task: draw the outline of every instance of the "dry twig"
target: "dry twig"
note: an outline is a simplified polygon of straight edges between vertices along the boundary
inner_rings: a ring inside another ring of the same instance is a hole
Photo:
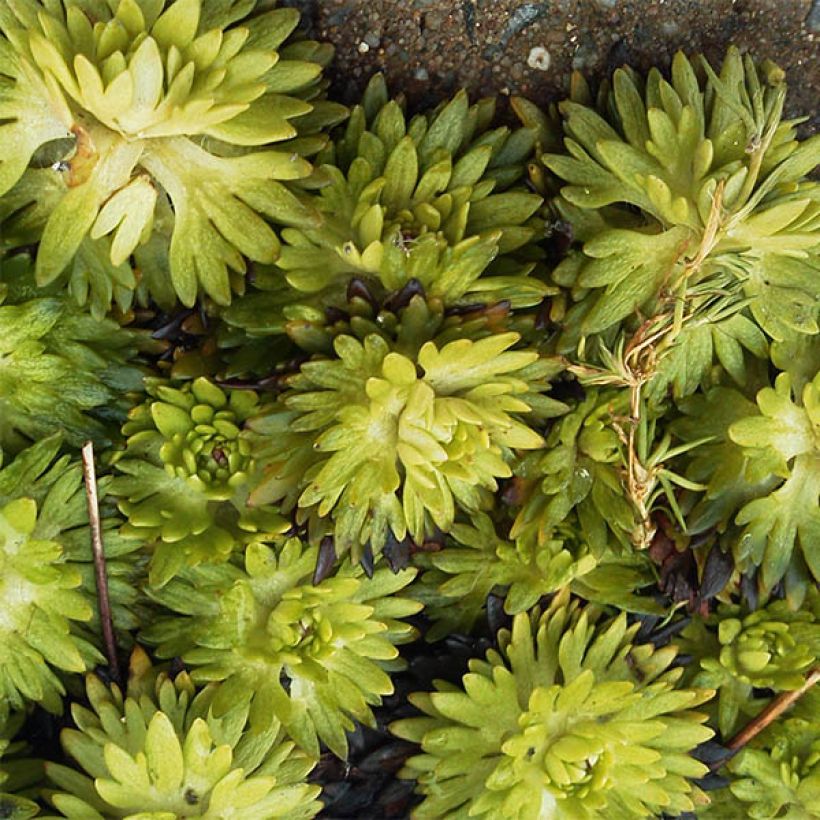
[[[719,760],[712,764],[711,768],[713,772],[721,767],[755,737],[777,719],[786,710],[796,702],[820,680],[820,667],[816,667],[807,676],[803,684],[799,689],[780,693],[756,716],[726,743],[726,748],[730,750],[730,755]]]
[[[89,441],[82,446],[82,460],[91,537],[91,542],[95,573],[99,614],[108,663],[110,676],[115,682],[120,683],[119,666],[109,595],[105,556],[99,509],[99,503],[95,470],[93,443]]]

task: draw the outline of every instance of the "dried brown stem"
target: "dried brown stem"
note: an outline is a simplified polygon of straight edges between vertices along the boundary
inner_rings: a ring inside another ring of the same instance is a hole
[[[772,723],[816,684],[820,679],[820,667],[815,667],[807,676],[802,686],[796,690],[783,692],[777,696],[755,717],[725,744],[731,753],[730,757],[736,754],[755,737]],[[715,771],[724,765],[728,758],[724,758],[713,763],[711,769]]]
[[[110,675],[115,682],[120,683],[118,656],[109,596],[105,554],[102,534],[94,457],[93,443],[89,441],[82,446],[82,460],[91,537],[91,542],[95,573],[99,614]]]
[[[656,482],[654,469],[643,464],[636,446],[636,433],[641,420],[641,390],[656,373],[661,351],[672,344],[680,333],[685,320],[685,294],[687,281],[698,272],[717,243],[721,226],[724,183],[720,181],[716,187],[709,215],[696,255],[684,268],[679,286],[681,295],[672,314],[662,313],[643,322],[626,345],[623,359],[630,391],[630,416],[627,440],[626,488],[630,501],[638,516],[638,527],[633,531],[632,540],[636,547],[643,549],[648,547],[655,533],[648,502]]]

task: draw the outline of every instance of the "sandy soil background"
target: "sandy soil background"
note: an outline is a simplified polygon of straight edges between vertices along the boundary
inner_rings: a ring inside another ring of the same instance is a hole
[[[385,71],[392,88],[404,91],[412,106],[434,104],[463,85],[476,94],[523,94],[541,103],[560,97],[574,68],[592,78],[600,77],[626,62],[642,69],[654,64],[666,66],[677,49],[703,53],[716,62],[731,42],[761,57],[769,57],[786,69],[790,81],[789,114],[812,114],[811,130],[820,126],[820,0],[549,0],[540,3],[517,0],[285,0],[303,11],[303,23],[311,36],[333,42],[337,49],[334,77],[338,96],[353,101],[362,85],[377,70]]]

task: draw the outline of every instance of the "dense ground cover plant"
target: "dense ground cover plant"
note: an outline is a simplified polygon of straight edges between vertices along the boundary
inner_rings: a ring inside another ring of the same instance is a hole
[[[514,99],[521,126],[502,124],[494,102],[457,94],[431,111],[412,112],[379,75],[350,111],[326,98],[330,48],[301,37],[297,12],[268,0],[8,0],[0,15],[0,817],[98,818],[492,817],[497,818],[816,818],[819,794],[820,537],[820,186],[810,177],[820,158],[820,137],[800,137],[800,121],[784,119],[785,82],[781,69],[730,48],[721,67],[678,53],[669,72],[620,69],[596,90],[575,75],[567,99],[546,110]]]

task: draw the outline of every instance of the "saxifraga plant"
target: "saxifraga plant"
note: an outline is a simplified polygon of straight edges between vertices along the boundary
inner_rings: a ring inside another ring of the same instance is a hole
[[[56,288],[38,289],[34,283],[29,256],[23,254],[0,259],[0,427],[0,448],[13,454],[31,443],[58,431],[74,446],[89,438],[101,445],[109,445],[129,406],[128,394],[142,390],[142,372],[136,364],[137,353],[151,342],[144,335],[122,327],[112,319],[95,320],[76,306],[65,293]]]
[[[149,399],[132,410],[122,433],[127,437],[126,449],[115,456],[118,475],[111,484],[111,493],[119,498],[119,506],[128,521],[123,533],[148,543],[151,549],[150,582],[160,587],[184,566],[194,566],[202,561],[221,562],[251,540],[270,537],[288,530],[290,524],[274,509],[247,507],[250,475],[255,471],[251,443],[240,435],[245,421],[257,411],[258,398],[252,391],[224,390],[203,377],[177,387],[158,381],[146,382]]]
[[[102,273],[83,285],[72,281],[76,294],[92,288],[96,313],[105,312],[115,283],[119,303],[127,305],[137,281],[127,262],[134,253],[149,291],[158,300],[172,304],[174,291],[189,306],[202,291],[222,305],[230,302],[232,289],[241,288],[247,260],[273,262],[280,244],[268,221],[304,226],[320,224],[318,214],[283,183],[308,176],[312,168],[299,152],[320,147],[322,141],[292,142],[298,133],[296,122],[314,109],[309,101],[327,55],[309,47],[283,45],[300,19],[294,8],[254,12],[256,3],[191,0],[149,0],[89,1],[11,0],[0,8],[0,59],[7,81],[0,92],[3,123],[0,138],[9,149],[0,165],[0,191],[20,204],[12,215],[28,221],[27,206],[34,202],[44,211],[36,268],[38,282],[45,285],[60,276],[86,244],[104,241]],[[338,107],[325,113],[332,122],[344,110]],[[14,219],[4,230],[15,232]]]
[[[132,820],[310,818],[320,812],[320,784],[331,815],[410,811],[417,819],[479,816],[507,819],[677,817],[805,820],[817,816],[820,748],[817,717],[820,466],[818,459],[820,185],[810,177],[820,155],[820,137],[798,138],[799,120],[784,120],[785,74],[731,48],[718,71],[700,57],[675,56],[669,74],[621,69],[595,93],[576,75],[567,101],[546,110],[516,99],[523,128],[497,127],[494,103],[458,93],[432,110],[409,113],[377,75],[351,112],[325,99],[330,48],[301,38],[297,12],[268,0],[8,0],[0,5],[0,635],[0,817]],[[84,488],[76,448],[91,438],[99,476]],[[122,688],[108,626],[132,657],[128,685]],[[141,646],[151,646],[167,666],[152,666]]]
[[[516,615],[511,629],[498,634],[498,649],[489,650],[485,660],[474,659],[460,686],[438,681],[434,692],[412,694],[410,699],[425,715],[398,721],[391,728],[397,735],[421,744],[421,753],[409,758],[402,775],[416,779],[424,800],[414,813],[417,818],[500,817],[533,820],[540,818],[627,818],[656,816],[660,811],[677,814],[707,803],[706,797],[689,779],[704,776],[708,768],[688,753],[714,734],[704,724],[707,715],[692,710],[712,697],[712,690],[679,687],[683,669],[672,666],[677,650],[633,643],[637,625],[628,628],[624,614],[607,621],[595,607],[582,608],[564,592],[555,597],[547,610]]]
[[[280,722],[271,716],[270,704],[262,694],[251,706],[245,698],[217,718],[211,707],[219,686],[213,683],[197,691],[186,671],[173,675],[152,666],[146,654],[139,648],[132,655],[127,689],[123,693],[117,685],[106,686],[94,675],[87,676],[86,691],[89,707],[73,704],[72,715],[76,727],[63,730],[60,742],[81,771],[60,764],[48,763],[45,770],[52,786],[46,793],[49,801],[60,813],[56,817],[101,820],[112,818],[236,818],[307,820],[319,812],[318,788],[303,781],[315,763],[284,736]]]
[[[316,578],[319,548],[291,537],[272,547],[256,541],[246,548],[243,567],[232,563],[186,569],[160,589],[148,591],[151,597],[168,609],[143,631],[143,639],[156,647],[159,657],[180,657],[189,665],[194,682],[223,681],[213,703],[219,715],[240,700],[261,696],[291,736],[309,755],[318,756],[320,741],[342,758],[347,753],[346,733],[354,728],[351,718],[365,724],[373,722],[372,707],[393,691],[387,670],[400,663],[397,646],[413,640],[416,632],[404,619],[418,612],[422,605],[401,594],[417,573],[411,568],[394,574],[388,567],[379,567],[368,578],[361,567],[343,563],[331,577]]]
[[[91,561],[87,518],[80,465],[68,456],[59,456],[60,438],[52,437],[33,445],[0,470],[0,601],[4,602],[0,624],[0,707],[22,708],[35,701],[54,714],[62,711],[66,674],[83,672],[104,659],[97,647],[100,633],[96,619],[94,576]],[[115,623],[124,635],[137,624],[134,608],[139,571],[137,545],[118,536],[116,528],[120,522],[107,511],[102,527],[108,545],[111,598]]]
[[[514,350],[519,334],[502,332],[478,340],[458,339],[441,345],[429,340],[404,353],[393,350],[380,335],[367,335],[362,343],[348,335],[335,340],[333,359],[318,358],[303,365],[280,400],[249,423],[261,470],[250,503],[281,503],[284,510],[297,510],[297,520],[309,522],[311,531],[320,534],[330,521],[338,554],[351,550],[357,559],[368,545],[374,554],[380,552],[389,535],[401,541],[407,534],[420,543],[434,527],[448,531],[459,509],[474,514],[491,504],[498,479],[510,476],[514,451],[542,447],[543,439],[533,427],[536,421],[564,407],[543,395],[549,388],[548,378],[561,368],[532,349]],[[524,420],[533,416],[532,427]]]

